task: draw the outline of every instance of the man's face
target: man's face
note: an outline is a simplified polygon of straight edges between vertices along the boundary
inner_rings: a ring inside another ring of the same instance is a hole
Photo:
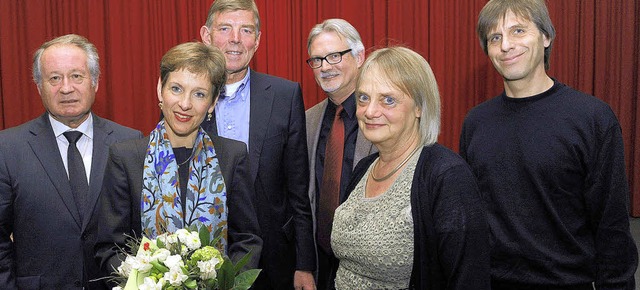
[[[226,61],[226,68],[229,74],[229,83],[235,82],[243,78],[251,60],[259,45],[260,38],[260,34],[257,30],[253,12],[245,10],[238,10],[236,11],[231,11],[216,13],[213,24],[210,28],[204,27],[201,30],[201,36],[204,43],[208,45],[213,45],[218,48],[224,53]]]
[[[543,35],[534,23],[530,21],[517,16],[513,12],[508,11],[503,20],[499,21],[497,26],[489,33],[487,40],[487,47],[488,55],[497,71],[502,75],[506,82],[524,80],[528,82],[540,80],[540,77],[545,77],[546,73],[544,67],[544,49],[551,44],[547,37]]]
[[[333,102],[339,104],[347,98],[355,89],[356,79],[358,71],[364,60],[364,52],[359,52],[355,57],[350,51],[342,56],[342,60],[338,63],[334,64],[330,64],[325,60],[322,61],[322,66],[313,70],[316,81],[322,88]],[[309,48],[309,58],[317,57],[321,58],[333,53],[341,52],[349,49],[346,42],[335,32],[322,32],[315,37]]]
[[[81,49],[73,45],[69,45],[62,44],[52,46],[46,49],[43,53],[40,60],[42,79],[41,84],[37,87],[44,106],[53,118],[70,127],[74,128],[81,124],[87,118],[95,99],[95,94],[98,88],[97,82],[95,87],[92,85],[91,76],[88,66],[87,59],[87,54]]]

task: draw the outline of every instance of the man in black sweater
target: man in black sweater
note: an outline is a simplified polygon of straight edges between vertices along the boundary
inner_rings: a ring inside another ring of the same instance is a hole
[[[508,289],[635,289],[634,273],[637,267],[637,250],[629,230],[628,212],[629,190],[626,176],[621,128],[615,115],[607,104],[596,98],[575,90],[549,77],[546,72],[549,67],[549,57],[555,34],[544,0],[492,0],[485,5],[479,17],[477,30],[481,45],[504,80],[504,92],[470,111],[464,122],[460,143],[460,153],[471,166],[479,182],[480,189],[489,213],[489,220],[494,243],[492,254],[492,286],[493,290]]]

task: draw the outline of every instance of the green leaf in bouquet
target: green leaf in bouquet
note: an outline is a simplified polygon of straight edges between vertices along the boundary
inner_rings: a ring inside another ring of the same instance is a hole
[[[199,230],[198,232],[202,247],[203,246],[211,245],[210,242],[211,240],[210,233],[207,228],[208,227],[202,226]]]
[[[195,279],[187,279],[184,283],[185,286],[190,289],[196,289],[197,287],[197,283]]]
[[[244,266],[248,263],[250,259],[252,254],[250,250],[249,252],[242,257],[234,266],[234,274],[237,273],[239,273]]]
[[[229,258],[225,256],[224,261],[218,273],[218,285],[220,290],[228,290],[233,288],[235,281],[235,271],[233,263]]]
[[[217,287],[217,279],[209,279],[207,280],[201,281],[199,287],[201,289],[220,289]]]
[[[166,248],[166,246],[162,240],[160,239],[156,239],[156,244],[158,248]]]
[[[259,274],[262,271],[259,269],[253,269],[242,272],[237,276],[236,276],[234,285],[233,290],[246,290],[250,288],[257,278]]]
[[[164,273],[169,271],[169,269],[165,266],[160,263],[161,262],[156,261],[152,261],[150,262],[153,266],[153,269],[155,269],[159,271],[160,273]]]

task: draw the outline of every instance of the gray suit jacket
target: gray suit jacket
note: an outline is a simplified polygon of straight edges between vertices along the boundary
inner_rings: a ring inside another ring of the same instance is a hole
[[[314,238],[317,229],[316,218],[316,194],[316,178],[315,173],[317,146],[323,118],[328,102],[327,98],[306,111],[306,119],[307,141],[309,152],[308,156],[310,172],[309,185],[309,196],[312,212],[313,222]],[[356,144],[353,165],[353,169],[361,159],[378,151],[376,147],[369,141],[365,138],[361,130],[358,130],[358,134],[356,138]]]
[[[3,289],[80,289],[84,286],[93,289],[101,289],[105,286],[101,283],[88,283],[88,280],[98,278],[98,269],[93,250],[97,221],[93,213],[102,184],[109,146],[117,141],[142,137],[141,133],[93,115],[93,152],[90,180],[90,191],[85,210],[85,219],[81,221],[71,190],[67,175],[47,113],[20,126],[0,131],[0,284]],[[12,232],[14,241],[9,240]]]
[[[126,244],[125,235],[140,237],[142,232],[141,226],[140,207],[141,195],[143,184],[143,171],[149,137],[120,143],[111,147],[105,175],[104,186],[100,198],[98,211],[100,220],[96,242],[96,256],[100,261],[100,266],[103,276],[109,275],[124,259],[116,246],[123,248]],[[247,266],[251,268],[257,268],[262,248],[262,241],[259,235],[259,227],[253,204],[252,189],[249,177],[246,148],[244,143],[217,136],[211,136],[227,190],[228,222],[228,254],[235,263],[250,250],[252,254],[251,259]]]

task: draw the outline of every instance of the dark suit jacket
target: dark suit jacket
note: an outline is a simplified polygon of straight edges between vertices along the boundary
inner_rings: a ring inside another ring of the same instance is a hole
[[[141,237],[141,225],[140,206],[143,181],[143,170],[149,137],[133,140],[116,144],[110,148],[109,158],[105,174],[103,190],[100,197],[99,210],[100,225],[98,227],[98,236],[96,240],[96,257],[99,261],[103,276],[110,275],[121,263],[124,258],[117,249],[116,245],[123,249],[126,244],[125,234],[134,237]],[[262,244],[259,234],[259,228],[256,215],[253,207],[252,192],[248,177],[248,165],[246,161],[246,146],[241,142],[216,136],[212,138],[227,190],[228,222],[228,249],[230,258],[235,262],[251,250],[253,259],[246,265],[251,268],[257,268]]]
[[[272,76],[250,71],[249,163],[251,168],[250,175],[255,187],[257,213],[264,243],[260,267],[264,270],[254,285],[254,289],[291,289],[293,285],[293,275],[295,270],[313,271],[315,267],[315,256],[310,204],[307,191],[309,174],[308,167],[304,107],[300,86],[296,83]],[[211,135],[218,135],[214,118],[201,126]]]
[[[96,220],[94,210],[102,184],[109,146],[117,141],[142,137],[141,133],[93,115],[93,153],[90,180],[90,194],[87,199],[85,220],[80,220],[61,155],[47,113],[18,127],[11,128],[0,132],[0,289],[80,289],[84,286],[93,289],[102,289],[102,282],[88,284],[88,280],[98,278],[98,266],[94,261],[93,247],[95,238]],[[14,241],[9,240],[12,232]]]

